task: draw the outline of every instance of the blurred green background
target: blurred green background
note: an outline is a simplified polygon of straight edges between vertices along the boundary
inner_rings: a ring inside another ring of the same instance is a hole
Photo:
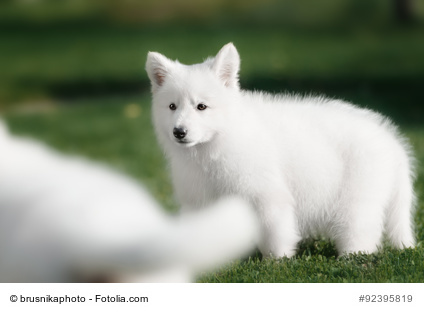
[[[242,88],[281,92],[322,94],[346,100],[379,111],[393,119],[411,141],[418,161],[416,189],[419,200],[415,218],[418,247],[406,253],[387,251],[367,263],[360,257],[352,264],[334,259],[334,250],[327,244],[300,250],[301,255],[288,263],[276,261],[259,262],[257,258],[203,281],[390,282],[423,282],[424,200],[424,87],[424,0],[143,0],[1,0],[0,5],[0,112],[14,133],[35,137],[62,151],[82,155],[107,163],[140,180],[169,211],[176,209],[166,163],[156,141],[150,119],[150,86],[144,67],[147,51],[157,51],[187,64],[200,62],[217,51],[229,41],[235,44],[242,58],[240,80]],[[324,262],[320,255],[333,258]],[[309,264],[311,256],[318,266]],[[342,269],[335,272],[334,265]]]
[[[155,140],[150,119],[150,86],[144,67],[147,51],[157,51],[187,64],[200,62],[208,56],[213,55],[227,42],[234,42],[242,58],[241,74],[241,87],[249,89],[259,89],[275,92],[281,91],[318,94],[341,98],[382,112],[404,127],[421,129],[424,121],[424,98],[422,90],[424,81],[424,0],[175,0],[90,0],[3,0],[0,4],[0,113],[5,116],[13,130],[40,138],[59,149],[85,155],[108,162],[143,180],[167,207],[175,207],[164,160]]]
[[[242,57],[241,87],[281,91],[324,93],[380,109],[400,122],[412,123],[420,122],[424,112],[420,90],[424,80],[424,0],[178,0],[90,0],[3,0],[0,5],[0,109],[19,103],[50,102],[81,98],[142,93],[148,91],[149,85],[144,69],[145,56],[149,50],[158,51],[172,58],[177,58],[184,63],[201,62],[206,56],[215,54],[222,45],[230,41],[234,42]]]
[[[424,121],[424,98],[422,90],[424,81],[424,1],[418,0],[182,0],[104,0],[3,0],[0,5],[0,110],[14,130],[41,138],[60,149],[86,155],[109,162],[146,182],[161,199],[171,207],[173,202],[165,165],[151,128],[150,115],[149,83],[144,67],[147,51],[158,51],[169,57],[188,64],[198,62],[215,53],[227,42],[234,42],[242,58],[241,83],[242,88],[319,94],[340,98],[383,112],[405,128],[420,128]]]

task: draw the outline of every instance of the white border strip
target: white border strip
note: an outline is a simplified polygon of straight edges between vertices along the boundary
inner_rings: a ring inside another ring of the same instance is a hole
[[[383,309],[385,313],[392,312],[424,312],[424,284],[0,284],[0,311],[5,312],[94,312],[116,312],[121,309],[125,312],[182,312],[186,313],[215,312],[238,312],[246,310],[250,312],[314,312],[318,309],[327,312],[378,312]],[[361,295],[365,296],[362,303],[359,299]]]

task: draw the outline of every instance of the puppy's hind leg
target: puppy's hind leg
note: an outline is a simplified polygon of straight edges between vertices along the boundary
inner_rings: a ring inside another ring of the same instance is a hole
[[[415,246],[415,241],[413,225],[413,215],[416,201],[413,189],[413,185],[412,178],[409,171],[404,168],[400,173],[396,186],[397,189],[390,204],[388,205],[386,215],[386,232],[389,240],[394,247],[400,249]]]
[[[346,210],[348,214],[343,216],[343,218],[339,218],[334,237],[335,243],[339,254],[345,254],[362,252],[363,253],[373,253],[377,251],[381,242],[383,230],[383,208],[381,204],[363,203],[358,202],[353,204]]]

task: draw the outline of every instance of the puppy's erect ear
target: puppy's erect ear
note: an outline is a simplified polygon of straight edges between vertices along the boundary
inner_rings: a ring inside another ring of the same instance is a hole
[[[235,47],[232,43],[228,43],[220,50],[214,59],[212,65],[212,70],[215,71],[224,84],[226,86],[232,88],[239,88],[238,74],[240,67],[240,58],[238,53]]]
[[[169,74],[174,65],[174,62],[170,60],[161,54],[156,52],[149,52],[147,56],[146,67],[147,74],[151,81],[152,85],[152,91],[156,91],[159,87],[163,85],[165,79]]]

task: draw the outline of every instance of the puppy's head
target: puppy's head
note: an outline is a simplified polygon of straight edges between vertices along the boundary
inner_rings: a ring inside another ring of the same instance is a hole
[[[147,58],[146,69],[152,85],[153,105],[153,117],[156,130],[161,140],[171,141],[182,147],[190,147],[209,142],[222,130],[227,116],[223,111],[228,110],[239,91],[238,75],[240,63],[239,55],[234,45],[230,43],[224,46],[214,58],[209,58],[201,64],[183,65],[177,61],[173,61],[156,52],[149,52]]]

